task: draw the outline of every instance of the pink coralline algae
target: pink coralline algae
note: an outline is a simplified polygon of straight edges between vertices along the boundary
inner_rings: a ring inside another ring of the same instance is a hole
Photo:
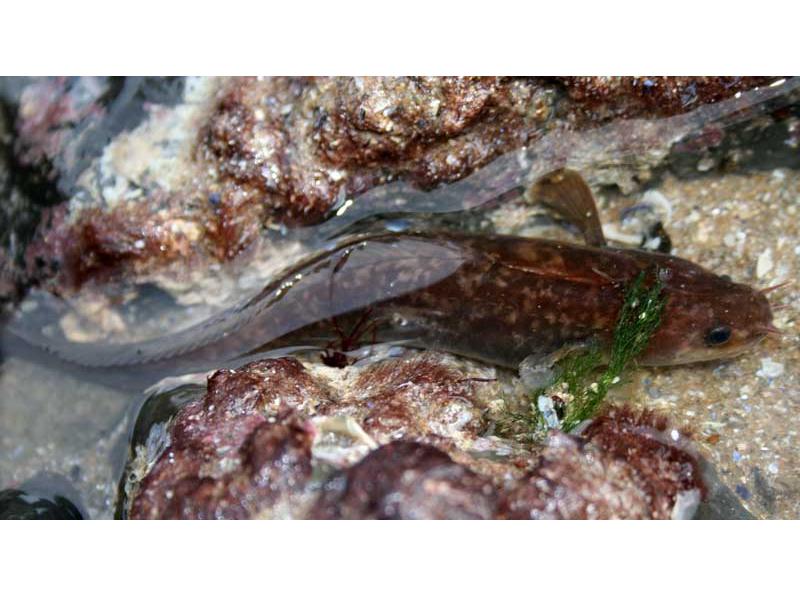
[[[346,370],[359,371],[349,383],[332,385],[319,371],[291,358],[260,360],[233,371],[219,371],[209,379],[206,395],[181,408],[168,427],[165,445],[152,464],[136,475],[125,500],[129,518],[323,518],[327,519],[494,518],[526,519],[533,518],[671,518],[676,506],[690,498],[696,506],[704,489],[692,451],[671,441],[665,420],[649,414],[614,409],[599,417],[579,436],[553,432],[539,454],[522,451],[488,461],[469,450],[488,442],[482,392],[441,355],[425,353]],[[318,450],[323,440],[357,452],[335,456]],[[351,433],[339,438],[330,432],[331,418]]]

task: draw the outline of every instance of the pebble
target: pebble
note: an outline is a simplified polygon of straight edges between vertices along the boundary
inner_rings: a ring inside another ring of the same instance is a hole
[[[557,428],[559,425],[559,420],[555,410],[552,398],[546,395],[540,395],[537,401],[537,406],[546,423],[549,428]]]
[[[778,377],[784,373],[784,365],[781,363],[773,361],[770,357],[761,359],[761,367],[756,374],[760,377],[766,379],[772,379]]]
[[[767,248],[758,257],[756,269],[756,275],[759,279],[763,277],[773,269],[772,248]]]
[[[654,207],[659,214],[659,216],[664,223],[669,224],[672,218],[672,203],[664,194],[657,190],[647,190],[642,197],[642,203]]]
[[[36,493],[15,489],[0,490],[0,520],[83,520],[82,512],[71,502],[60,495],[40,495]]]
[[[748,500],[751,496],[751,494],[747,487],[742,484],[737,484],[735,488],[736,493],[744,500]]]
[[[700,172],[706,172],[713,168],[715,164],[714,159],[710,157],[706,157],[698,161],[696,168]]]

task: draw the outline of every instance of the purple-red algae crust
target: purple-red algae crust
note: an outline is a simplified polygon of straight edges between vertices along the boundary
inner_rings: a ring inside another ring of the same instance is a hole
[[[131,489],[126,500],[129,518],[312,518],[337,519],[670,518],[680,493],[701,493],[698,466],[691,452],[672,443],[666,433],[666,423],[650,414],[611,409],[577,437],[553,432],[539,456],[482,459],[469,452],[488,441],[480,394],[472,382],[438,354],[425,353],[344,370],[358,372],[346,383],[332,383],[318,366],[307,367],[294,358],[261,360],[232,371],[219,371],[209,378],[205,396],[183,407],[168,427],[166,447]],[[362,453],[338,463],[315,451],[329,420],[346,419],[369,440]]]
[[[577,77],[549,78],[465,77],[277,77],[225,79],[206,99],[192,136],[175,130],[176,144],[187,157],[176,168],[182,172],[178,183],[147,183],[152,178],[147,169],[135,177],[108,172],[109,181],[129,179],[130,193],[121,201],[105,202],[103,188],[90,194],[100,196],[100,202],[72,202],[59,208],[55,219],[44,219],[26,253],[25,280],[47,282],[61,290],[80,288],[84,283],[120,277],[142,277],[166,269],[189,268],[229,261],[253,249],[265,227],[277,224],[304,225],[319,222],[338,201],[358,195],[384,183],[402,179],[424,190],[464,178],[502,154],[527,146],[550,131],[595,127],[615,118],[656,117],[681,113],[770,81],[764,77]],[[53,180],[81,181],[80,164],[72,155],[83,129],[105,114],[98,101],[81,105],[79,96],[56,81],[35,82],[23,96],[17,120],[15,150],[25,164],[53,163]],[[50,103],[40,90],[59,86]],[[152,110],[154,120],[165,113]]]
[[[307,517],[317,519],[491,519],[496,515],[499,493],[488,479],[455,462],[444,452],[432,446],[416,442],[396,441],[380,447],[339,477],[342,481],[333,480],[326,489]]]
[[[276,424],[276,415],[286,416],[324,398],[326,394],[295,359],[278,359],[253,363],[238,371],[219,371],[209,378],[207,395],[180,411],[171,426],[169,445],[142,483],[130,511],[130,518],[249,518],[274,505],[281,496],[302,485],[311,475],[311,445],[313,430],[286,417]]]
[[[593,121],[611,118],[628,118],[642,116],[670,116],[685,112],[703,104],[709,104],[723,100],[739,92],[754,88],[769,82],[772,78],[751,76],[743,77],[692,76],[644,76],[634,77],[612,76],[572,76],[558,78],[567,91],[567,95],[575,105],[577,113]]]

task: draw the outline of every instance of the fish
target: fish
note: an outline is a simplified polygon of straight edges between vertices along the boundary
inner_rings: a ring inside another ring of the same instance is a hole
[[[399,343],[451,353],[514,369],[525,359],[551,356],[563,349],[592,343],[607,352],[628,287],[642,273],[660,282],[666,302],[660,323],[637,361],[640,365],[663,366],[731,358],[753,348],[773,329],[771,307],[764,293],[673,255],[639,249],[615,248],[607,246],[591,192],[578,173],[561,169],[539,180],[532,193],[580,228],[587,244],[515,236],[444,231],[420,232],[381,232],[350,236],[291,267],[247,301],[201,323],[162,338],[124,344],[76,343],[17,328],[13,333],[64,361],[90,368],[130,369],[156,367],[173,374],[184,370],[210,369],[277,348],[292,346],[324,348],[329,359],[368,344]]]

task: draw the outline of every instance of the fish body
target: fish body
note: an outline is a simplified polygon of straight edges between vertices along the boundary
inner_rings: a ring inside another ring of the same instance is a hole
[[[89,344],[50,340],[21,330],[18,335],[66,361],[93,368],[158,368],[170,373],[215,368],[254,353],[288,345],[338,343],[354,347],[363,343],[400,341],[458,354],[513,368],[528,356],[547,356],[569,346],[590,341],[608,349],[627,288],[642,271],[660,279],[667,300],[661,323],[639,360],[640,364],[666,365],[730,357],[747,350],[765,336],[772,318],[767,298],[747,285],[736,284],[688,261],[669,255],[637,250],[585,246],[558,241],[495,235],[390,233],[351,238],[294,266],[252,299],[205,322],[163,338],[128,344]]]

